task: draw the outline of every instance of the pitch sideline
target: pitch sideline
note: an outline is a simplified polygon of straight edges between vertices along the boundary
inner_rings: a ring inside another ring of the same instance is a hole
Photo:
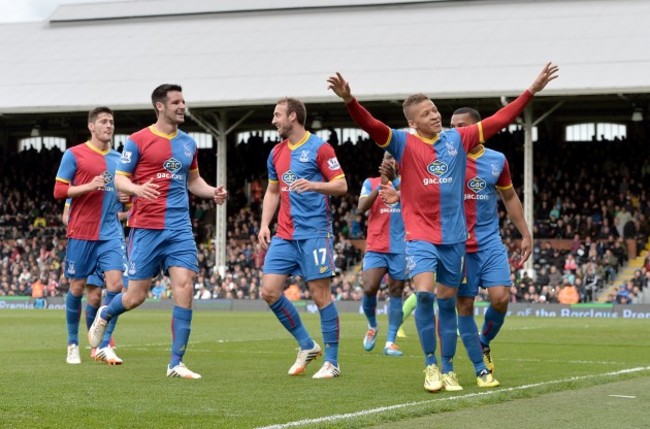
[[[572,377],[563,379],[530,384],[520,386],[455,396],[427,400],[374,408],[350,413],[334,415],[311,419],[307,419],[267,426],[259,427],[255,429],[280,429],[303,426],[316,423],[333,422],[373,414],[438,402],[449,401],[495,394],[505,392],[509,392],[529,389],[543,386],[556,384],[599,377],[612,377],[620,375],[650,370],[650,366],[639,367],[604,373]]]

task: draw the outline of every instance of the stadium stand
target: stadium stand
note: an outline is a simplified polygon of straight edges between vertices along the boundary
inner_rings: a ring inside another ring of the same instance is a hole
[[[564,284],[575,285],[582,303],[592,301],[642,303],[650,281],[648,248],[650,205],[646,191],[650,182],[650,170],[646,157],[625,157],[631,153],[645,153],[642,141],[618,141],[616,153],[611,150],[611,142],[589,142],[545,144],[536,149],[535,178],[536,185],[534,273],[516,269],[517,231],[501,209],[499,216],[503,238],[512,256],[513,302],[558,302],[558,292]],[[1,167],[4,171],[0,196],[0,235],[2,239],[0,277],[0,295],[31,295],[42,288],[44,296],[61,296],[67,291],[67,284],[61,269],[65,251],[65,230],[60,221],[61,208],[52,198],[54,170],[62,153],[57,149],[36,151],[31,149],[3,157]],[[258,299],[264,255],[257,242],[266,159],[274,141],[264,141],[253,133],[249,141],[238,144],[228,154],[230,198],[228,208],[227,267],[222,276],[215,267],[214,244],[211,239],[214,233],[215,208],[211,202],[191,200],[192,219],[199,249],[199,274],[195,283],[196,298]],[[337,276],[331,286],[337,300],[357,300],[361,298],[359,264],[364,246],[365,216],[356,212],[356,200],[363,178],[375,175],[382,153],[370,141],[359,141],[354,144],[348,140],[336,147],[342,165],[349,165],[347,176],[350,190],[347,196],[333,200]],[[501,132],[488,145],[507,154],[515,185],[522,184],[522,165],[521,132]],[[169,279],[162,277],[154,283],[149,297],[164,299],[170,296]],[[201,151],[200,163],[204,177],[214,177],[214,164],[211,151]],[[309,292],[300,278],[290,280],[303,300],[309,298]]]

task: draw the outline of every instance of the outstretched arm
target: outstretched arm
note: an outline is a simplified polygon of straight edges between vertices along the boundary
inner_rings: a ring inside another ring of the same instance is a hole
[[[327,81],[331,90],[345,102],[346,107],[352,118],[379,146],[384,147],[388,144],[391,134],[391,129],[385,124],[375,118],[352,96],[349,84],[338,71],[335,76],[330,76]]]
[[[530,87],[515,100],[495,113],[493,116],[487,118],[481,122],[483,129],[483,135],[485,140],[489,138],[514,121],[521,113],[525,107],[535,94],[543,90],[549,82],[557,78],[558,76],[559,67],[549,61],[544,67]]]

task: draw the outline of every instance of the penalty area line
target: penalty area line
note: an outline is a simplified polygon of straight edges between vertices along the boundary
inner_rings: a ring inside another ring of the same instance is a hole
[[[255,429],[280,429],[304,426],[312,424],[331,422],[354,418],[396,410],[440,402],[451,401],[470,398],[530,389],[545,386],[600,377],[610,377],[650,370],[650,366],[645,367],[639,367],[604,373],[570,377],[565,379],[553,380],[507,388],[493,390],[449,397],[410,402],[368,409],[350,413],[338,414],[317,418],[300,420],[286,423],[259,427]]]

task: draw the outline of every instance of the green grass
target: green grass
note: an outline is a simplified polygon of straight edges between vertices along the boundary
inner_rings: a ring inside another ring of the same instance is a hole
[[[356,413],[352,417],[309,422],[299,427],[431,427],[447,416],[458,416],[462,421],[480,410],[481,415],[496,414],[500,427],[543,427],[541,418],[534,411],[534,404],[546,404],[542,409],[549,413],[573,400],[583,419],[602,423],[625,407],[625,427],[644,427],[647,421],[645,406],[650,398],[650,322],[642,320],[613,319],[525,318],[510,317],[493,346],[497,377],[503,385],[494,390],[477,389],[472,369],[460,342],[454,365],[464,392],[430,394],[423,389],[423,358],[412,319],[406,323],[407,339],[399,341],[405,357],[389,359],[381,354],[386,324],[385,316],[379,318],[382,328],[376,350],[367,354],[360,345],[366,326],[361,314],[341,315],[341,377],[333,380],[314,380],[310,377],[322,363],[320,359],[308,368],[309,377],[290,377],[285,374],[295,358],[295,344],[271,313],[195,312],[186,364],[204,376],[200,381],[165,378],[170,339],[170,311],[137,310],[122,317],[115,336],[124,365],[114,368],[91,361],[86,350],[82,350],[82,365],[72,366],[65,364],[65,324],[63,311],[0,310],[0,428],[68,428],[85,427],[140,428],[249,428]],[[318,315],[302,314],[303,320],[318,342],[321,338]],[[549,421],[555,427],[588,427],[568,416]],[[636,398],[609,397],[608,392]],[[389,407],[383,412],[364,412],[382,407]],[[641,368],[625,374],[618,371]],[[86,345],[82,328],[82,347]]]

